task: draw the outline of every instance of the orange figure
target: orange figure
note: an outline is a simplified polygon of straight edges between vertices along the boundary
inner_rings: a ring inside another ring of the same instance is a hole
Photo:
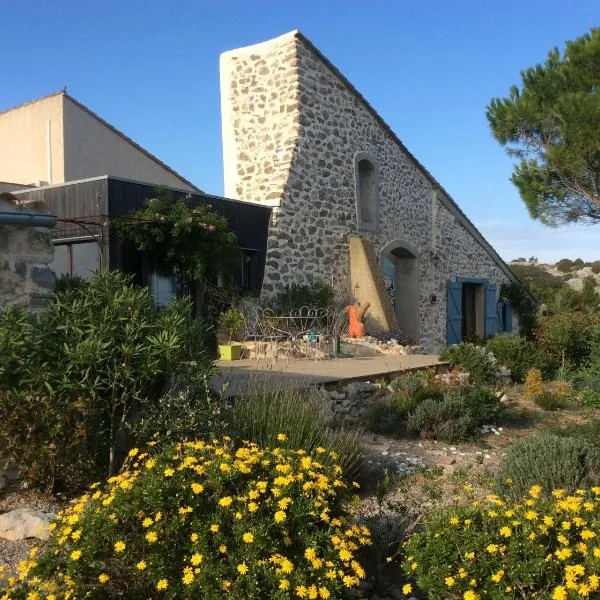
[[[364,336],[365,332],[365,327],[363,321],[365,313],[371,304],[367,303],[363,306],[359,303],[345,307],[345,311],[349,317],[349,328],[348,333],[350,338],[359,338]]]

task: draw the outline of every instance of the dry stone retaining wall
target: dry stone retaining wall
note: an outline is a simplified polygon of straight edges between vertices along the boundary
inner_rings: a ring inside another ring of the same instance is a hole
[[[54,273],[49,267],[54,255],[54,249],[49,232],[44,228],[34,228],[16,225],[0,225],[0,308],[13,305],[23,305],[34,312],[47,306],[49,300],[53,296],[56,278]],[[0,201],[0,212],[9,208],[8,204]]]
[[[343,293],[349,293],[348,237],[357,236],[372,242],[377,253],[394,240],[400,240],[417,253],[420,339],[415,341],[431,351],[444,346],[446,335],[446,293],[448,281],[457,277],[485,278],[498,286],[509,279],[490,249],[458,210],[342,75],[297,31],[266,42],[226,53],[221,57],[222,112],[226,195],[248,201],[267,202],[274,206],[262,295],[273,296],[292,283],[304,284],[318,279],[330,282]],[[358,226],[355,186],[355,164],[357,156],[369,156],[377,170],[379,198],[379,220],[375,231]]]

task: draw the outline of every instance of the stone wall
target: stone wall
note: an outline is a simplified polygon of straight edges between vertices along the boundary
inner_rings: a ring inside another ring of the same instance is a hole
[[[348,241],[353,235],[372,242],[377,254],[394,242],[415,251],[418,273],[417,343],[432,351],[444,345],[446,337],[446,293],[448,281],[457,277],[483,278],[499,286],[510,277],[508,269],[460,210],[353,87],[300,32],[292,32],[271,41],[225,53],[221,59],[222,111],[226,195],[248,201],[268,202],[274,206],[262,294],[274,295],[292,283],[306,283],[319,279],[332,283],[341,293],[352,293],[349,278]],[[356,156],[368,156],[378,170],[379,216],[375,229],[358,226],[355,184]]]
[[[48,229],[15,225],[0,225],[0,308],[15,305],[23,305],[33,312],[46,307],[54,292],[56,276],[49,267],[54,255],[54,249]],[[19,211],[13,202],[0,198],[0,212],[19,214]],[[35,212],[27,207],[26,212]]]

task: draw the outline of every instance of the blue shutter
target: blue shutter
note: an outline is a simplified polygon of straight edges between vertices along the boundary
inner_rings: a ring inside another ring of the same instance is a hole
[[[485,287],[485,338],[495,335],[498,331],[498,323],[497,306],[496,285],[488,283]]]
[[[447,302],[447,344],[453,344],[459,343],[462,339],[462,284],[450,281],[448,285]]]
[[[512,307],[510,303],[511,302],[505,302],[505,313],[506,315],[504,327],[504,331],[511,333],[512,333],[513,328],[512,315]]]

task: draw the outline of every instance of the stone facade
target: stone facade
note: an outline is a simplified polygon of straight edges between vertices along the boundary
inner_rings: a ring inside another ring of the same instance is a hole
[[[414,297],[414,341],[431,350],[439,349],[446,341],[446,299],[448,282],[458,277],[478,278],[499,286],[513,278],[508,268],[451,199],[340,72],[301,33],[294,31],[268,42],[224,53],[221,58],[221,78],[225,195],[247,201],[266,202],[274,206],[262,294],[270,297],[292,283],[306,283],[319,279],[332,283],[337,290],[357,296],[350,284],[349,239],[357,236],[371,243],[379,257],[396,256],[413,275],[410,294]],[[357,160],[366,156],[374,169],[377,202],[375,222],[368,225],[361,217],[358,195]],[[402,288],[395,292],[402,297]]]
[[[56,278],[54,273],[49,267],[54,255],[54,249],[48,228],[6,224],[0,224],[0,308],[15,305],[22,305],[34,312],[46,307],[54,292]],[[0,213],[9,214],[22,214],[12,201],[0,198]],[[35,213],[29,207],[27,213]]]

